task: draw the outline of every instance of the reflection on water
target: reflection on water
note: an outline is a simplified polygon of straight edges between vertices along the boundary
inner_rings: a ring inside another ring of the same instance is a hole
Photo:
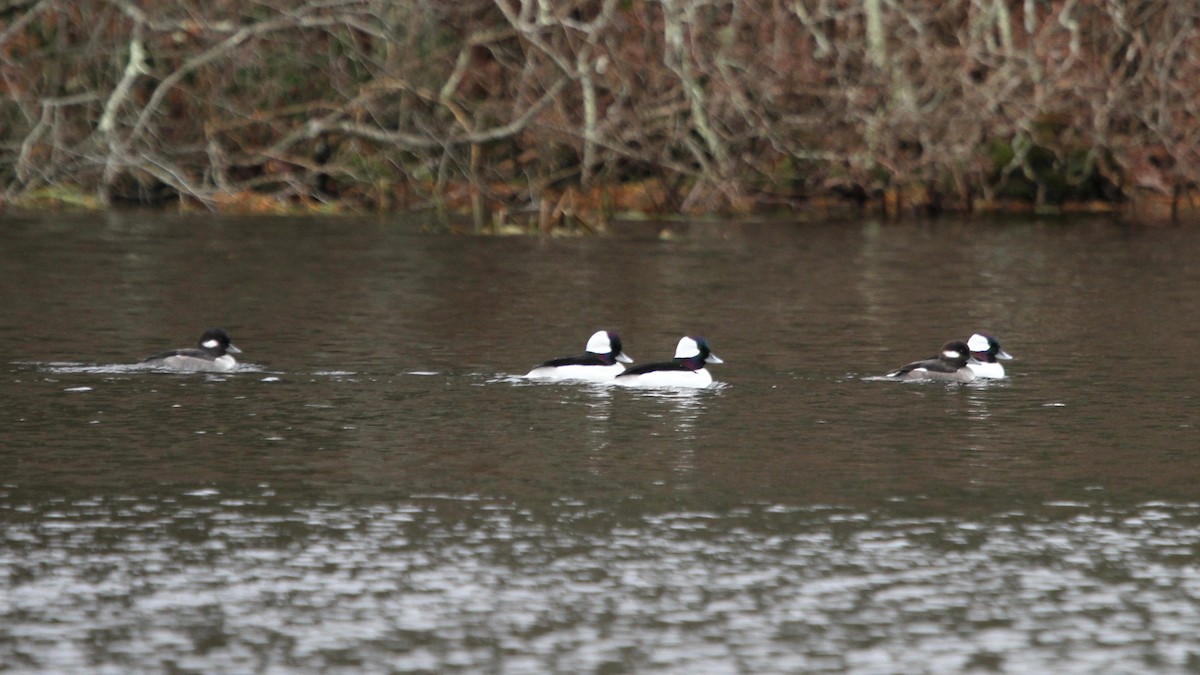
[[[589,472],[598,477],[602,474],[600,468],[609,452],[610,443],[608,433],[613,413],[613,393],[610,387],[598,385],[592,385],[584,388],[593,400],[585,401],[586,413],[586,426],[587,436],[585,444],[590,463]]]
[[[1181,672],[1200,665],[1200,490],[1193,345],[1199,338],[1200,271],[1200,238],[1186,229],[1134,230],[1096,221],[672,225],[676,238],[661,242],[654,226],[624,225],[608,237],[570,240],[454,237],[371,220],[196,218],[115,214],[9,219],[0,230],[0,429],[0,669],[18,672],[866,672]],[[649,361],[684,334],[708,334],[725,360],[712,390],[655,390],[529,382],[517,376],[555,345],[600,327],[619,331],[629,351]],[[1006,363],[1009,379],[956,385],[863,381],[979,330],[995,333],[1018,359]],[[171,375],[130,366],[160,345],[211,324],[235,330],[247,361],[234,373]]]
[[[706,400],[718,394],[725,385],[716,381],[709,389],[667,389],[638,391],[634,396],[638,399],[653,404],[643,409],[643,414],[656,422],[657,430],[651,433],[655,436],[665,436],[671,439],[673,448],[668,459],[671,472],[670,482],[677,491],[694,488],[694,475],[700,468],[697,464],[695,446],[691,443],[697,440],[698,423],[705,410]]]

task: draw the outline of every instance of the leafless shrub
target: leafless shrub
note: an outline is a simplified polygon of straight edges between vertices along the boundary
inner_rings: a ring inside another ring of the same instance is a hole
[[[183,201],[219,206],[232,195],[252,193],[290,201],[472,209],[480,225],[494,209],[562,212],[566,193],[598,209],[595,194],[653,181],[662,190],[660,207],[699,211],[789,208],[834,194],[862,201],[885,195],[925,209],[964,208],[1014,197],[1040,205],[1072,200],[1119,200],[1144,194],[1186,195],[1200,172],[1200,9],[1187,3],[1116,0],[754,0],[463,0],[459,2],[364,0],[169,0],[11,0],[0,7],[0,188],[9,199],[62,184],[97,193],[104,200]]]

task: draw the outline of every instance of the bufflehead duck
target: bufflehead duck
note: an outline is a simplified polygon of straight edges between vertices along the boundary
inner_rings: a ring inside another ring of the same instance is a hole
[[[680,339],[672,362],[653,363],[629,369],[614,378],[615,383],[628,386],[657,387],[686,387],[701,388],[709,386],[714,381],[711,375],[704,367],[706,363],[720,364],[724,361],[711,352],[708,344],[704,338],[688,336]]]
[[[192,372],[202,371],[207,372],[227,372],[236,368],[237,363],[231,354],[238,354],[242,351],[232,344],[229,336],[223,329],[213,328],[205,331],[199,339],[198,348],[185,348],[168,351],[145,359],[142,363],[150,367]]]
[[[625,370],[621,363],[630,363],[634,360],[623,352],[621,340],[615,332],[601,330],[592,335],[586,345],[584,354],[550,360],[531,370],[525,377],[558,380],[579,380],[597,382],[610,380]]]
[[[996,359],[1011,360],[1013,357],[1001,349],[1000,344],[997,339],[992,336],[980,333],[974,333],[967,342],[972,358],[968,365],[978,378],[1001,379],[1005,377],[1005,372],[1002,365]]]
[[[975,379],[976,375],[968,366],[970,352],[967,343],[960,340],[948,342],[943,346],[939,355],[935,358],[914,362],[886,374],[885,379],[908,381],[926,381],[931,380],[955,382],[969,382]]]

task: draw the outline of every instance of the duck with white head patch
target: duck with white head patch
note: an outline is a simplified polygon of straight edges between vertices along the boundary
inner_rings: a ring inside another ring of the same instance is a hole
[[[593,334],[588,341],[583,354],[553,359],[545,362],[526,374],[526,378],[557,380],[574,380],[594,382],[609,381],[624,371],[623,363],[630,363],[634,360],[624,353],[621,341],[616,332],[601,330]]]
[[[238,366],[232,354],[238,354],[242,351],[231,343],[229,335],[222,328],[212,328],[205,331],[199,339],[197,348],[184,348],[167,351],[143,360],[142,364],[148,367],[184,372],[230,372]]]
[[[883,379],[902,381],[928,381],[969,382],[974,380],[976,375],[968,366],[970,351],[966,342],[956,340],[945,343],[936,358],[913,362],[886,374]]]
[[[1006,377],[1003,365],[996,359],[1010,360],[1014,358],[1002,349],[998,340],[990,335],[979,333],[974,333],[967,342],[972,358],[968,365],[978,378],[993,379],[1002,379]]]
[[[713,378],[705,367],[705,363],[720,364],[724,361],[712,353],[706,340],[701,337],[687,336],[680,339],[673,360],[669,362],[654,363],[629,369],[617,376],[613,382],[626,386],[651,387],[677,387],[700,388],[707,387],[713,383]]]

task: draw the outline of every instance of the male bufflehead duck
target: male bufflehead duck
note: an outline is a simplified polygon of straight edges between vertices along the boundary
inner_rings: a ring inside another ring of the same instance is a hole
[[[682,337],[676,348],[674,359],[670,362],[654,363],[629,369],[614,378],[615,383],[628,386],[657,387],[683,387],[704,388],[713,383],[712,375],[704,367],[706,363],[720,364],[724,361],[711,352],[709,345],[703,337]]]
[[[231,354],[238,354],[242,351],[232,344],[229,336],[222,328],[212,328],[204,332],[198,341],[198,348],[185,348],[168,351],[145,359],[142,363],[149,367],[192,372],[227,372],[236,368],[237,363]]]
[[[621,340],[615,332],[601,330],[592,335],[586,345],[584,354],[550,360],[531,370],[525,377],[558,380],[579,380],[597,382],[610,380],[625,370],[621,363],[630,363],[634,360],[623,352]]]
[[[997,359],[1011,360],[1013,357],[1001,349],[1000,344],[997,339],[990,335],[974,333],[966,343],[971,352],[972,359],[967,365],[979,378],[1000,379],[1005,378],[1005,372],[1002,365]]]
[[[968,366],[970,355],[968,344],[960,340],[947,342],[943,347],[938,357],[911,363],[886,374],[885,379],[908,381],[926,381],[931,380],[955,382],[969,382],[975,379],[976,375]]]

